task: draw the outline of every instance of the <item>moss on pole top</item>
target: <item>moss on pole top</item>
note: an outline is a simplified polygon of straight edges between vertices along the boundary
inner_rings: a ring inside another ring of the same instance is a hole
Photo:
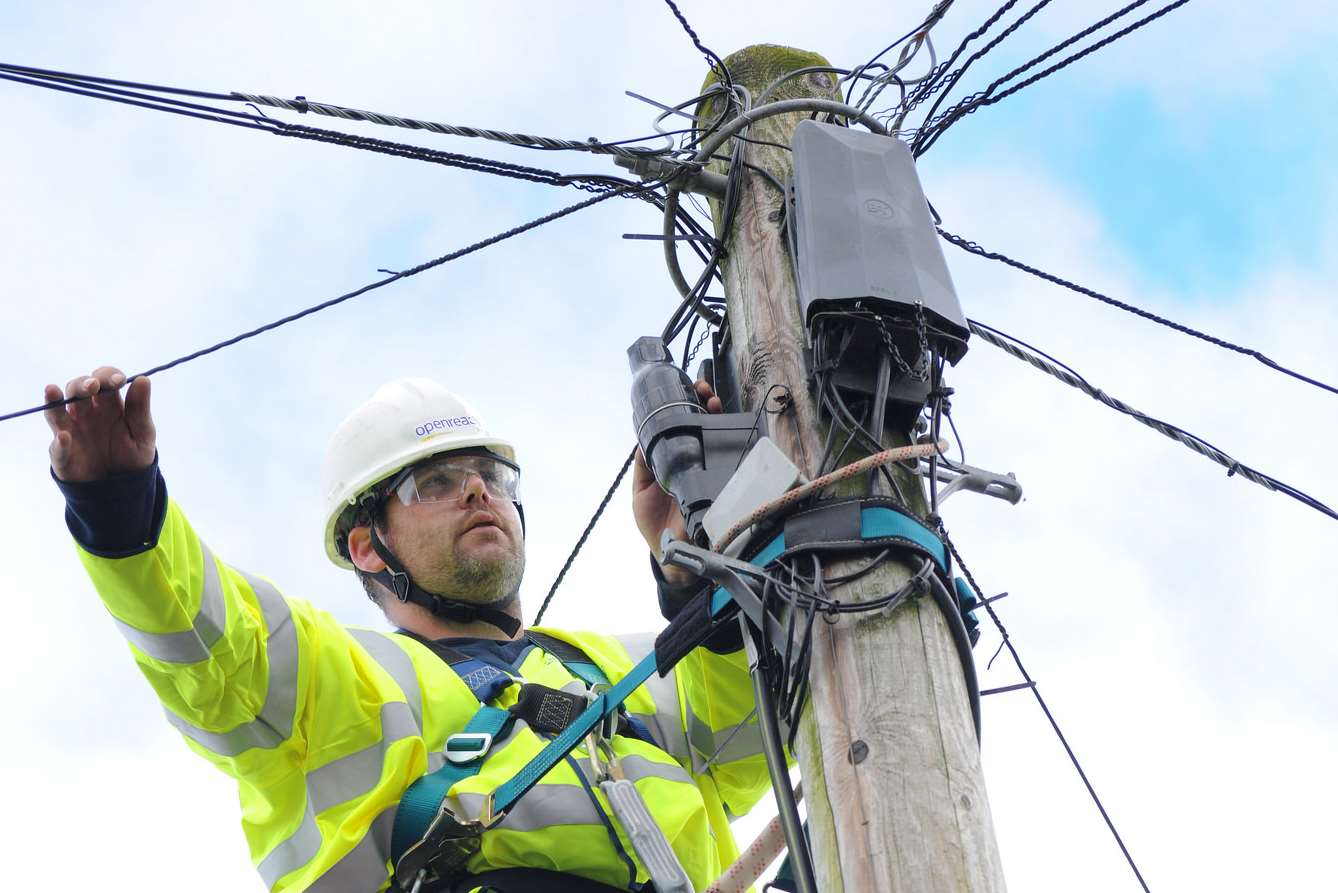
[[[801,68],[832,65],[827,59],[818,53],[778,45],[760,44],[746,47],[724,58],[724,63],[733,81],[747,88],[756,100],[767,86],[783,75]],[[782,85],[771,98],[784,99],[816,96],[829,99],[835,87],[835,76],[828,73],[816,73],[809,76],[795,79]],[[699,106],[697,117],[699,127],[719,113],[717,103],[722,98],[714,97]],[[718,81],[717,72],[712,68],[701,87],[703,93]]]

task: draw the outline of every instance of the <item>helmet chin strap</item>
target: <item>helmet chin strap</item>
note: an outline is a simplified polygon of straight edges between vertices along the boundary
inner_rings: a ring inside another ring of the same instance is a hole
[[[510,637],[514,637],[521,628],[521,621],[509,614],[491,607],[454,600],[444,595],[427,591],[415,584],[404,566],[378,535],[376,522],[369,525],[371,546],[380,559],[386,564],[386,569],[369,575],[392,591],[401,603],[411,602],[427,609],[431,614],[461,623],[483,622],[496,627]]]

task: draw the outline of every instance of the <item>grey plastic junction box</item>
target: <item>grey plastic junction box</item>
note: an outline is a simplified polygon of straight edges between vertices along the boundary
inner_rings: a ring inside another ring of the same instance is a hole
[[[793,136],[794,174],[791,186],[788,227],[804,321],[811,329],[814,316],[828,310],[850,310],[858,300],[864,309],[906,317],[921,301],[929,326],[953,335],[953,339],[938,339],[940,353],[954,364],[964,355],[969,331],[947,267],[909,148],[899,139],[808,120],[799,123]]]

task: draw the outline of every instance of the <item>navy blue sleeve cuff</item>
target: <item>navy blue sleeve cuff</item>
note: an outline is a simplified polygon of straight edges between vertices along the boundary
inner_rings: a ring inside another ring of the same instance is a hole
[[[689,583],[678,585],[669,583],[665,578],[659,563],[652,554],[650,558],[653,576],[656,581],[661,612],[666,620],[672,621],[694,597],[709,585],[708,581],[699,578]],[[743,647],[742,630],[737,624],[731,623],[710,635],[703,644],[711,651],[717,654],[732,654]]]
[[[106,558],[124,558],[150,550],[156,545],[165,519],[167,504],[167,489],[155,456],[153,463],[144,469],[86,482],[68,482],[52,476],[66,501],[65,520],[72,536],[81,547],[92,554]]]

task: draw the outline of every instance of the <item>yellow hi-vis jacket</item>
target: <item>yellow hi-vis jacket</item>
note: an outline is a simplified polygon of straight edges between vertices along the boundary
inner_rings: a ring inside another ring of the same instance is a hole
[[[390,887],[390,837],[396,806],[408,785],[442,765],[446,736],[461,730],[480,706],[468,687],[439,656],[409,637],[344,627],[303,600],[285,598],[268,581],[225,565],[212,554],[172,501],[156,546],[131,557],[103,558],[80,549],[81,559],[173,724],[191,747],[234,779],[239,787],[243,827],[256,867],[271,891],[376,891]],[[744,654],[719,655],[699,647],[665,680],[655,676],[627,699],[626,709],[645,724],[663,749],[633,738],[616,735],[612,747],[699,891],[738,855],[727,817],[746,813],[769,787]],[[533,867],[577,874],[619,888],[648,878],[598,788],[591,785],[584,750],[577,750],[523,797],[498,827],[483,834],[481,851],[467,865],[471,874],[492,868]],[[495,743],[477,775],[456,783],[449,804],[461,819],[476,819],[486,795],[507,780],[547,743],[519,720],[507,737]],[[549,630],[544,632],[578,646],[615,682],[649,651],[653,640]],[[557,689],[585,690],[557,659],[532,647],[513,675]],[[519,686],[513,684],[492,703],[503,708],[515,702]]]

